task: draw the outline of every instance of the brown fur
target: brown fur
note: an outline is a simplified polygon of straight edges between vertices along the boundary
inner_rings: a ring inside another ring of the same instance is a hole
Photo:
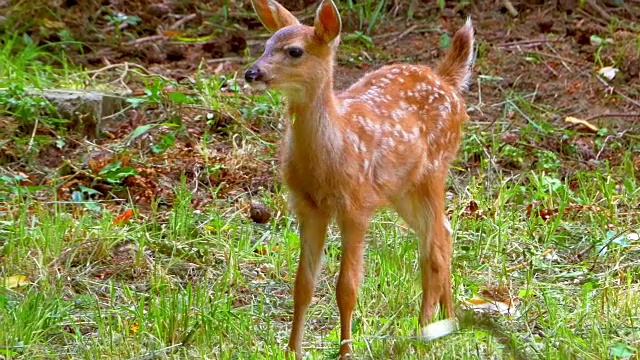
[[[288,99],[289,124],[282,151],[282,176],[290,191],[291,205],[300,223],[301,253],[294,289],[294,315],[289,347],[300,357],[305,315],[311,300],[319,270],[328,224],[335,217],[342,236],[342,255],[336,293],[341,325],[341,356],[350,353],[351,320],[361,279],[365,234],[374,211],[383,206],[392,206],[419,237],[423,295],[419,322],[422,327],[432,320],[436,305],[441,303],[448,317],[454,317],[450,269],[452,248],[445,215],[445,182],[449,165],[456,155],[459,145],[461,124],[468,119],[462,93],[470,73],[473,50],[473,31],[470,21],[455,34],[451,48],[436,72],[422,65],[391,65],[370,73],[339,95],[333,93],[333,64],[340,31],[340,19],[332,0],[324,0],[318,9],[314,27],[300,25],[270,0],[252,0],[262,22],[282,25],[267,43],[264,55],[252,65],[252,70],[259,70],[262,82],[269,87],[282,91]],[[299,58],[290,57],[286,50],[292,46],[303,47],[304,55]]]

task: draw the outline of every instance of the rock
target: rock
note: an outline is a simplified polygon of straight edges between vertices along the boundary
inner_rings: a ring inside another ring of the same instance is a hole
[[[124,108],[124,98],[120,96],[92,91],[70,90],[44,90],[41,94],[44,98],[50,101],[56,108],[61,117],[71,120],[70,129],[82,133],[89,138],[95,139],[100,136],[102,118],[115,114]]]
[[[123,95],[111,94],[88,90],[47,89],[43,90],[28,89],[26,93],[33,96],[41,96],[50,102],[57,109],[57,114],[50,114],[70,121],[69,130],[78,132],[90,139],[94,139],[99,137],[101,129],[101,121],[104,117],[113,115],[122,110],[125,104]],[[5,91],[0,88],[0,92]]]
[[[160,18],[161,18],[171,13],[171,9],[168,5],[164,4],[150,4],[147,8],[147,13],[155,17]]]

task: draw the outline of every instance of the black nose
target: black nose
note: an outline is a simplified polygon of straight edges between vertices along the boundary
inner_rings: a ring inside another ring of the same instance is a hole
[[[261,73],[259,69],[257,68],[252,68],[254,67],[250,68],[245,72],[245,81],[249,83],[257,80],[261,77]]]

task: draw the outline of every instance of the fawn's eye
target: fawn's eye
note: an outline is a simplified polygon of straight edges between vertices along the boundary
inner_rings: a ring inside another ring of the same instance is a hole
[[[303,49],[299,47],[292,47],[287,49],[287,53],[290,54],[288,55],[294,58],[300,58],[303,54]]]

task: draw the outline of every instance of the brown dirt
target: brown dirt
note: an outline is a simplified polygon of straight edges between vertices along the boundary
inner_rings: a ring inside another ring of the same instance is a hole
[[[588,9],[580,9],[573,1],[558,1],[551,4],[528,5],[532,2],[513,1],[520,14],[514,18],[492,1],[458,8],[449,7],[440,13],[432,1],[421,1],[410,23],[405,20],[406,7],[390,8],[399,18],[388,17],[372,34],[375,49],[366,51],[374,58],[353,63],[345,50],[339,54],[336,87],[343,90],[364,73],[387,63],[405,61],[433,64],[445,54],[439,45],[442,30],[451,36],[467,14],[473,18],[481,56],[475,67],[475,78],[467,97],[473,122],[491,124],[503,118],[505,94],[514,93],[529,97],[535,105],[552,112],[547,119],[560,125],[567,115],[587,118],[610,112],[625,113],[639,110],[637,105],[610,91],[595,77],[597,45],[592,45],[589,39],[593,35],[611,39],[613,45],[605,46],[600,55],[602,65],[619,67],[621,73],[611,82],[619,93],[639,101],[640,89],[638,36],[627,25],[640,18],[640,8],[629,4],[620,8],[604,7],[609,13],[622,19],[613,32],[602,17]],[[206,109],[184,107],[176,109],[136,109],[125,112],[126,121],[112,121],[106,129],[106,135],[93,146],[71,136],[64,149],[53,146],[45,146],[31,164],[24,164],[15,149],[8,147],[0,151],[0,161],[13,171],[25,173],[32,185],[56,185],[60,199],[69,199],[81,185],[100,191],[96,198],[132,198],[138,205],[148,206],[156,199],[169,204],[182,173],[194,194],[194,206],[203,206],[212,201],[212,188],[218,188],[217,196],[230,198],[272,190],[276,181],[274,154],[268,147],[253,149],[249,152],[232,152],[239,145],[232,135],[246,127],[271,143],[277,142],[278,133],[256,117],[244,119],[239,109],[216,112]],[[177,81],[187,88],[199,67],[210,75],[238,73],[240,86],[244,66],[242,58],[246,50],[253,56],[259,55],[266,39],[265,32],[246,1],[229,10],[229,19],[224,22],[222,3],[206,1],[111,0],[106,2],[65,0],[61,2],[57,16],[34,7],[26,14],[7,23],[14,29],[25,29],[40,45],[60,41],[59,29],[64,29],[85,45],[68,50],[74,61],[90,69],[99,69],[107,65],[128,62],[140,65],[149,71]],[[167,133],[167,128],[152,131],[136,140],[124,151],[116,153],[106,150],[109,144],[120,142],[138,126],[170,119],[180,117],[186,132],[175,136],[175,144],[162,154],[155,154],[148,149]],[[119,184],[109,183],[97,175],[104,167],[116,160],[139,171]],[[207,160],[193,148],[206,130],[215,133]],[[119,12],[140,18],[138,25],[126,24],[120,28],[105,17]],[[286,5],[300,12],[308,23],[313,10],[308,8],[311,0],[289,0]],[[139,77],[129,76],[126,85],[141,94],[145,85]],[[506,120],[518,124],[527,121],[518,114],[506,114]],[[121,74],[117,69],[103,74],[106,79],[117,80]],[[178,41],[178,37],[192,38],[212,36],[197,42]],[[595,123],[607,122],[614,126],[627,126],[622,122],[610,123],[612,119],[600,118]],[[345,21],[347,32],[355,20],[347,14]],[[235,96],[232,90],[223,88],[220,96]],[[413,25],[414,31],[398,36]],[[25,19],[41,19],[33,23],[24,23]],[[165,94],[176,89],[162,89]],[[206,165],[218,167],[215,172]]]

